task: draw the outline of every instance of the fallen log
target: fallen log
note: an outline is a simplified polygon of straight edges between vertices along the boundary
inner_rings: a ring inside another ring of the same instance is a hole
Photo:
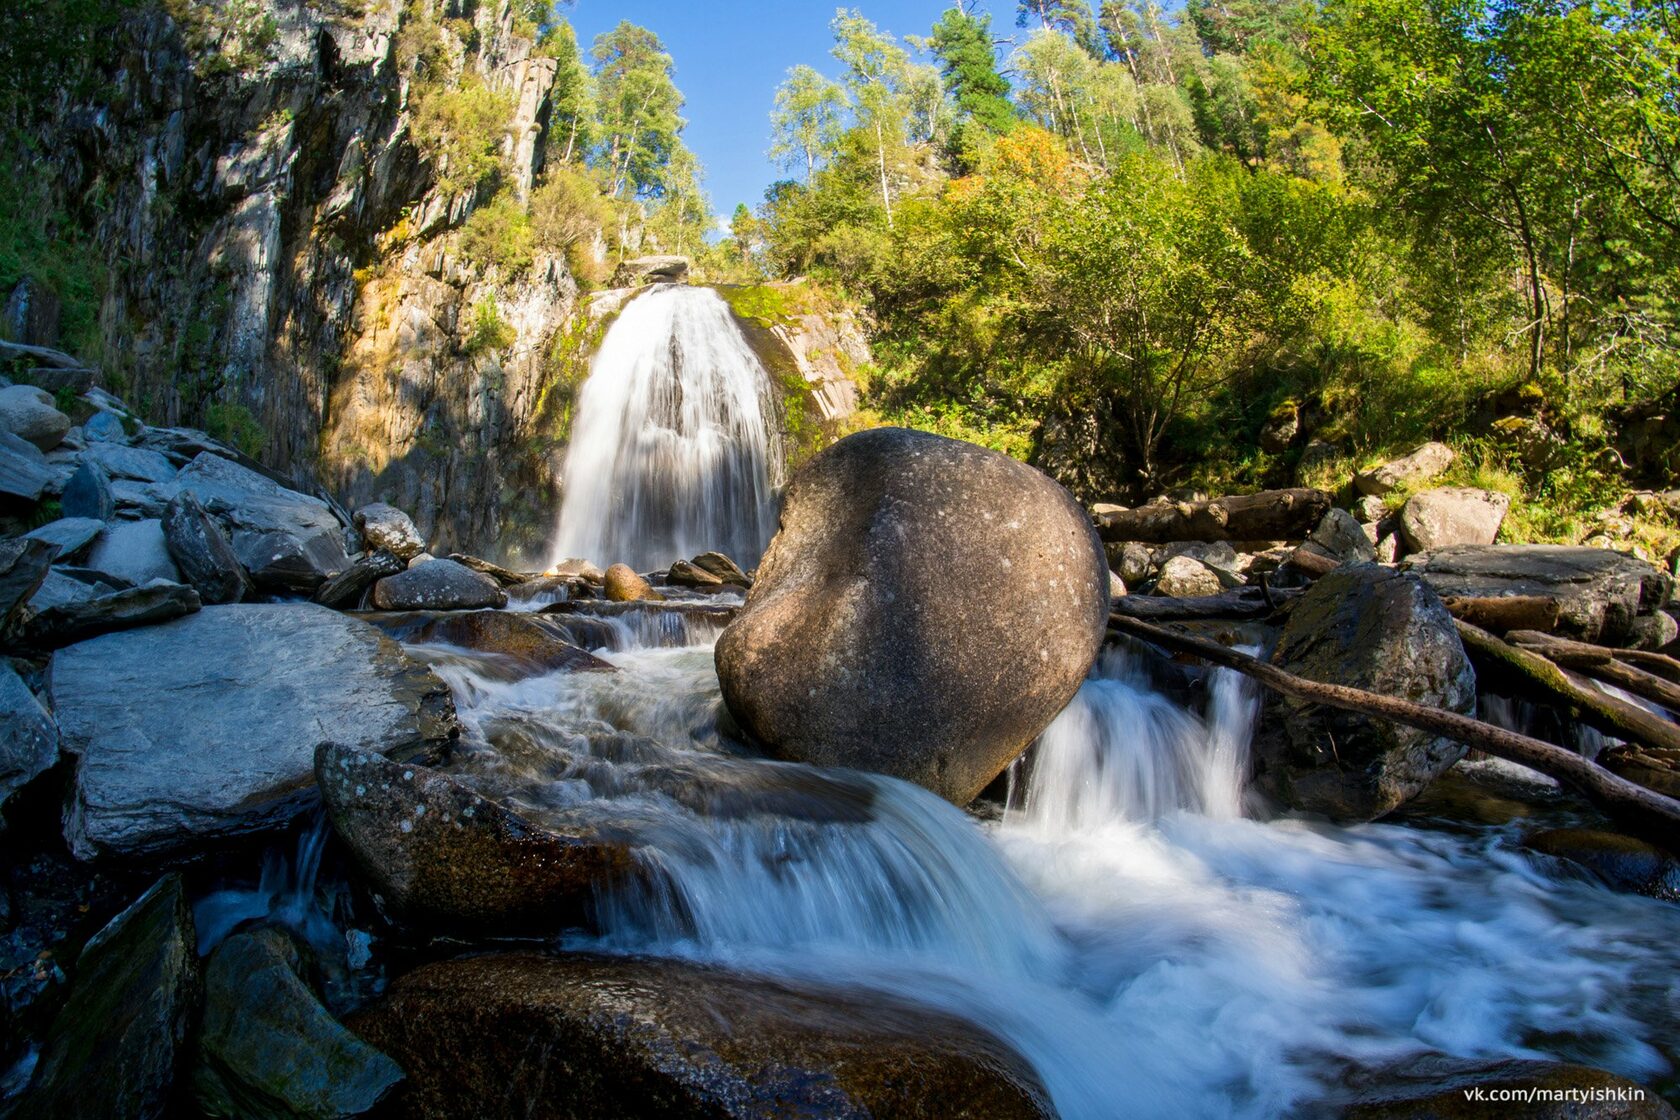
[[[1325,575],[1342,565],[1342,561],[1319,552],[1313,551],[1302,546],[1295,549],[1287,558],[1286,563],[1315,578]]]
[[[1680,683],[1680,660],[1668,655],[1651,651],[1615,648],[1613,651],[1617,659],[1674,683]]]
[[[1625,663],[1617,658],[1617,650],[1562,638],[1530,630],[1517,630],[1507,635],[1507,642],[1540,654],[1561,667],[1575,670],[1591,678],[1616,686],[1680,714],[1680,685]]]
[[[1550,596],[1514,595],[1510,596],[1444,596],[1443,603],[1455,618],[1493,633],[1504,633],[1515,630],[1536,631],[1550,631],[1557,626],[1561,613],[1561,602]]]
[[[1680,750],[1680,727],[1638,706],[1605,694],[1533,650],[1519,648],[1467,623],[1458,620],[1457,629],[1476,666],[1479,678],[1514,692],[1537,692],[1546,698],[1569,709],[1581,721],[1622,739],[1665,749]]]
[[[1113,542],[1167,543],[1181,541],[1280,540],[1305,538],[1329,510],[1333,501],[1329,494],[1317,489],[1297,488],[1226,497],[1202,502],[1157,503],[1136,508],[1102,513],[1094,518],[1101,539]]]
[[[1308,680],[1253,657],[1212,642],[1182,634],[1120,615],[1110,624],[1170,650],[1191,655],[1243,673],[1279,693],[1307,701],[1393,721],[1458,740],[1475,749],[1535,769],[1573,788],[1631,833],[1673,849],[1680,848],[1680,803],[1608,772],[1572,751],[1450,711],[1351,687]]]
[[[1112,604],[1112,613],[1146,621],[1178,621],[1259,618],[1272,613],[1284,603],[1302,594],[1300,590],[1244,587],[1209,596],[1172,597],[1162,596],[1128,595],[1116,598]]]

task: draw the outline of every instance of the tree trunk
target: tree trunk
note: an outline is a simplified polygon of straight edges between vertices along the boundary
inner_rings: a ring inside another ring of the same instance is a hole
[[[1386,719],[1458,740],[1475,749],[1540,771],[1575,789],[1629,832],[1673,850],[1680,846],[1680,803],[1615,775],[1571,751],[1449,711],[1341,685],[1306,680],[1263,661],[1206,640],[1195,638],[1122,616],[1111,616],[1111,625],[1179,653],[1188,653],[1217,665],[1243,672],[1277,692],[1310,702]]]
[[[1299,596],[1303,592],[1293,589],[1265,589],[1258,587],[1244,587],[1214,595],[1183,597],[1129,595],[1113,600],[1112,609],[1114,614],[1145,621],[1158,622],[1196,620],[1258,618],[1271,614],[1286,602]]]
[[[1680,714],[1680,685],[1626,664],[1616,658],[1617,650],[1556,637],[1531,630],[1519,630],[1508,635],[1507,640],[1518,647],[1539,653],[1561,667],[1576,670],[1587,676],[1616,686]]]
[[[1106,541],[1129,541],[1164,543],[1179,541],[1283,540],[1304,538],[1332,506],[1331,495],[1321,490],[1299,488],[1263,492],[1192,503],[1161,503],[1100,515],[1095,519],[1100,537]]]
[[[1502,633],[1515,630],[1548,631],[1556,627],[1561,613],[1561,604],[1556,598],[1540,595],[1515,595],[1511,596],[1443,596],[1443,603],[1455,618],[1491,632]]]

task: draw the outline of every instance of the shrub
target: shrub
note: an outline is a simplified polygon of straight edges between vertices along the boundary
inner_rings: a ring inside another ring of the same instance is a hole
[[[462,353],[469,356],[503,350],[512,345],[517,338],[517,331],[503,316],[494,296],[487,296],[474,307],[471,329],[461,346]]]
[[[475,75],[467,73],[458,88],[450,89],[430,81],[418,82],[411,106],[411,136],[423,156],[432,163],[439,191],[448,197],[478,188],[502,171],[501,144],[514,107],[510,97],[494,92]]]
[[[489,203],[474,210],[462,227],[459,245],[461,255],[464,260],[475,265],[497,268],[506,278],[531,267],[534,252],[532,220],[512,196],[503,191]]]
[[[208,434],[253,458],[259,457],[267,445],[268,434],[247,407],[235,402],[212,402],[205,409],[205,427]]]

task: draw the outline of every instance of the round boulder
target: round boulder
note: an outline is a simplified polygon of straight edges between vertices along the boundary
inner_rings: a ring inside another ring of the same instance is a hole
[[[451,560],[434,559],[398,574],[381,579],[374,585],[373,598],[375,606],[382,610],[471,610],[506,607],[507,596],[494,579]]]
[[[902,429],[882,428],[851,435],[809,461],[788,487],[779,532],[762,561],[744,608],[717,643],[715,658],[725,700],[739,728],[780,758],[882,772],[920,784],[960,805],[970,801],[1017,756],[1072,698],[1101,646],[1109,605],[1108,565],[1087,514],[1060,485],[1018,461],[964,442]]]
[[[1279,667],[1309,680],[1349,686],[1472,715],[1476,699],[1475,675],[1451,617],[1437,595],[1418,577],[1371,564],[1339,568],[1323,577],[1295,603],[1270,660]],[[1407,801],[1465,753],[1462,743],[1390,722],[1274,695],[1269,696],[1255,743],[1257,781],[1266,792],[1285,807],[1321,813],[1339,820],[1369,820],[1382,816]]]

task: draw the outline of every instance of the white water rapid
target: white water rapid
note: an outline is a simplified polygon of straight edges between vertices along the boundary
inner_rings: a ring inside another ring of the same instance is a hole
[[[594,642],[619,673],[562,673],[511,681],[465,651],[413,646],[450,682],[467,729],[463,775],[532,814],[591,818],[630,837],[657,885],[600,899],[600,935],[568,937],[574,947],[697,958],[757,972],[899,994],[966,1017],[1005,1038],[1036,1067],[1064,1118],[1271,1117],[1333,1112],[1351,1078],[1429,1053],[1472,1059],[1554,1057],[1605,1067],[1650,1084],[1671,1085],[1680,1021],[1680,918],[1673,904],[1611,892],[1519,848],[1507,828],[1450,831],[1386,824],[1353,827],[1244,817],[1240,777],[1257,707],[1251,684],[1232,674],[1215,674],[1201,712],[1157,694],[1124,658],[1107,657],[1017,771],[1011,809],[987,824],[916,787],[884,777],[751,758],[719,735],[712,625],[666,625],[620,618]]]
[[[754,566],[775,530],[774,494],[784,468],[776,417],[779,404],[768,373],[751,349],[723,299],[713,289],[662,284],[632,300],[609,329],[579,395],[570,444],[562,473],[562,503],[552,553],[554,561],[580,557],[604,566],[620,561],[644,571],[709,550],[722,551],[744,567]]]

